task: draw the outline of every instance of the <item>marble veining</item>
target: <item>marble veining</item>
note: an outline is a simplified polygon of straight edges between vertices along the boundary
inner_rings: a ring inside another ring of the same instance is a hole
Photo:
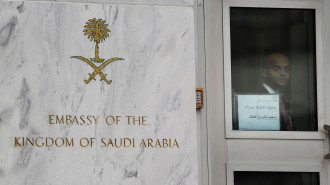
[[[110,185],[175,185],[184,184],[191,185],[198,184],[197,161],[197,141],[195,107],[195,94],[194,21],[193,8],[185,6],[147,6],[139,5],[75,3],[14,1],[0,1],[0,8],[0,97],[0,185]],[[80,56],[91,58],[95,56],[95,44],[83,35],[84,24],[91,18],[104,19],[109,25],[110,33],[109,38],[99,44],[99,56],[106,59],[117,57],[125,59],[114,62],[101,71],[113,82],[109,85],[96,76],[88,85],[84,82],[95,69],[71,56]],[[65,138],[74,138],[75,147],[39,147],[33,146],[15,147],[15,137],[38,138],[36,137]],[[49,124],[49,115],[88,115],[99,116],[98,124],[84,125]],[[156,148],[140,147],[139,141],[147,138],[158,138],[177,139],[180,148]],[[136,147],[122,148],[102,147],[101,138],[135,138]],[[147,126],[128,125],[124,120],[125,116],[147,116]],[[93,147],[79,147],[79,138],[96,138]],[[110,115],[122,117],[119,125],[106,125],[105,118]],[[192,1],[181,0],[184,5]],[[147,2],[159,2],[155,0]]]

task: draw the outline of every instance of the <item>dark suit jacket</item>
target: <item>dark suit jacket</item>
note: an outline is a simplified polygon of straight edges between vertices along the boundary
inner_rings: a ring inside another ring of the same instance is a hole
[[[292,107],[290,102],[286,102],[283,97],[284,96],[280,94],[280,101],[284,101],[285,105],[285,108],[287,112],[289,117],[289,121],[290,121],[293,127],[293,131],[295,129],[294,127],[294,123],[293,123],[291,107]],[[283,131],[287,131],[287,123],[286,123],[283,115],[280,109],[280,130]],[[258,93],[269,94],[268,90],[261,84],[257,90]]]
[[[316,125],[317,121],[315,121],[316,116],[316,112],[311,112],[306,102],[295,102],[291,101],[291,96],[286,96],[282,94],[281,97],[280,97],[285,104],[285,107],[288,113],[292,123],[293,129],[293,131],[313,131],[317,130]],[[266,88],[262,85],[260,85],[258,89],[257,88],[256,93],[263,93],[267,94],[269,93]],[[287,126],[284,120],[284,118],[282,114],[281,115],[281,125],[280,127],[282,131],[286,131],[287,130]]]

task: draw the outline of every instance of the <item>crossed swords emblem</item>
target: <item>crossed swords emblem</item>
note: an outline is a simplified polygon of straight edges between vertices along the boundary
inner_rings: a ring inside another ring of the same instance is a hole
[[[108,24],[105,24],[105,20],[93,18],[94,19],[89,19],[85,26],[83,31],[85,34],[83,35],[88,35],[88,39],[90,39],[90,41],[94,41],[96,43],[95,50],[95,58],[91,58],[91,60],[88,59],[81,56],[73,56],[70,58],[75,58],[87,63],[90,66],[94,69],[94,71],[91,75],[89,72],[89,79],[83,81],[87,84],[93,79],[94,81],[96,76],[97,74],[101,77],[100,81],[104,80],[107,84],[111,84],[112,80],[108,80],[106,77],[107,74],[103,74],[102,69],[104,68],[109,64],[115,61],[121,60],[125,60],[122,58],[113,58],[109,59],[104,62],[104,59],[99,58],[99,49],[98,44],[103,41],[110,35],[107,33],[111,31],[107,28]],[[101,63],[101,65],[100,66],[96,66],[93,62],[97,63]]]
[[[121,58],[112,58],[106,61],[98,67],[89,60],[83,57],[79,56],[73,56],[70,58],[76,58],[85,62],[91,66],[94,70],[94,71],[91,75],[89,72],[89,79],[84,81],[87,85],[92,79],[95,80],[96,80],[95,77],[97,74],[100,75],[101,78],[100,81],[104,80],[107,84],[111,84],[112,80],[108,80],[106,77],[107,74],[104,74],[101,70],[109,64],[115,61],[120,60],[125,60]]]

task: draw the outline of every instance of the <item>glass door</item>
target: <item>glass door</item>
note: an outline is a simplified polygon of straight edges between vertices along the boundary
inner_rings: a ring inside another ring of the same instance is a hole
[[[224,75],[225,107],[225,121],[228,156],[227,165],[227,185],[287,185],[314,185],[327,184],[327,178],[324,159],[325,133],[323,128],[324,122],[324,98],[322,66],[323,66],[322,47],[321,2],[268,0],[270,1],[223,0]]]

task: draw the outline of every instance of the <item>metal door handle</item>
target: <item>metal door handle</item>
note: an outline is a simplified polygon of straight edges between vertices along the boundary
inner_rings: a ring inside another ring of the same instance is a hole
[[[328,138],[330,138],[330,125],[323,125],[323,127],[328,133]],[[324,158],[325,159],[330,159],[330,153],[329,153],[325,155]],[[330,147],[330,141],[329,143],[329,149]]]

